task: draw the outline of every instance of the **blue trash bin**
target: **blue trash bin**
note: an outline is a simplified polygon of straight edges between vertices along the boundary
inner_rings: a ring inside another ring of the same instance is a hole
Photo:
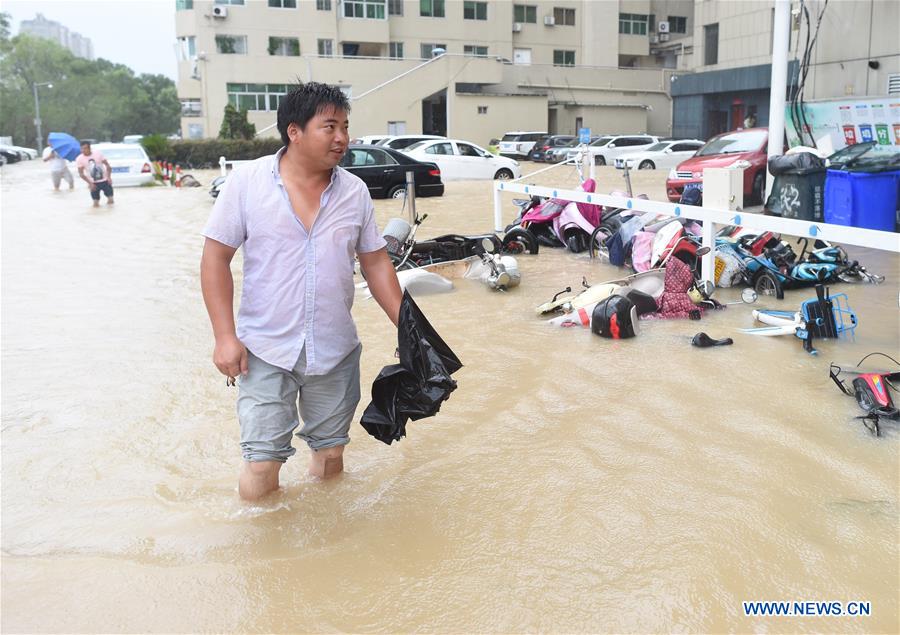
[[[866,172],[850,170],[836,170],[828,169],[825,183],[825,198],[824,221],[828,223],[887,231],[895,231],[898,190],[898,180],[900,180],[900,170],[890,170]]]

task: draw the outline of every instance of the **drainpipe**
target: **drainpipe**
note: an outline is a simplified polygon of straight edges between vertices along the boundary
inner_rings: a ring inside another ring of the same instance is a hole
[[[770,94],[767,155],[769,158],[783,154],[783,140],[785,132],[785,107],[786,99],[790,25],[789,27],[791,4],[790,0],[776,0],[775,7]],[[766,198],[771,191],[774,179],[767,179],[766,190]]]

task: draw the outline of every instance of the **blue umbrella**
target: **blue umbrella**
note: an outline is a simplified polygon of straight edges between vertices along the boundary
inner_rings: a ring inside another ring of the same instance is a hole
[[[58,132],[51,132],[48,136],[48,143],[59,156],[67,160],[75,160],[80,153],[80,142],[75,138],[69,134]]]

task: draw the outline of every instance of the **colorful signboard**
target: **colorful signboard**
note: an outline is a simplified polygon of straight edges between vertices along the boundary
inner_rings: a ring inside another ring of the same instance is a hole
[[[879,144],[871,151],[877,152],[892,153],[900,153],[900,96],[880,98],[860,98],[849,100],[840,100],[809,102],[804,104],[805,121],[804,128],[816,141],[817,145],[825,152],[836,151],[848,145],[868,141],[875,141]],[[786,130],[789,147],[801,144],[796,125],[792,118],[790,104],[786,109]],[[807,144],[810,135],[805,134]]]

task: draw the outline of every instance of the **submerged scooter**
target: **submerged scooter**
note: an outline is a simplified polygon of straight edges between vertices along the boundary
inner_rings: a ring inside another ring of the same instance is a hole
[[[841,366],[831,362],[829,369],[829,376],[844,394],[854,397],[859,405],[867,414],[855,418],[862,420],[870,432],[879,437],[881,433],[880,420],[900,420],[900,411],[894,404],[890,394],[890,389],[899,390],[895,382],[900,382],[900,371],[887,372],[879,371],[866,371],[861,369],[862,364],[865,360],[873,355],[881,355],[892,361],[899,366],[898,362],[891,357],[883,353],[875,352],[865,356],[854,366]],[[839,378],[841,372],[857,376],[851,381],[852,390],[845,385],[844,381]]]
[[[744,333],[760,336],[775,336],[793,334],[803,341],[804,350],[813,355],[818,354],[813,345],[814,339],[836,339],[846,334],[853,335],[859,319],[849,306],[846,294],[830,294],[828,288],[823,285],[816,285],[816,298],[803,302],[799,311],[795,312],[772,310],[756,310],[752,312],[753,318],[768,326],[759,328],[741,329]]]

